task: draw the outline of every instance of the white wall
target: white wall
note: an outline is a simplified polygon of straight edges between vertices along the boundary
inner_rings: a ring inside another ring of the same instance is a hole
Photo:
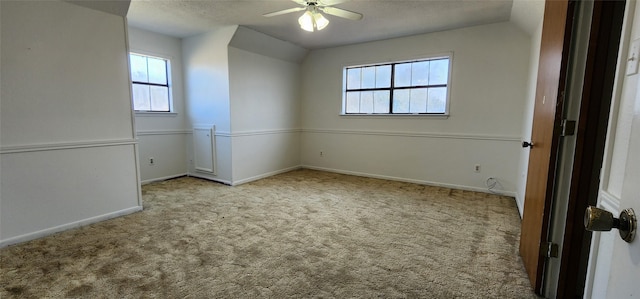
[[[215,126],[216,130],[215,136],[216,156],[215,162],[217,170],[217,174],[198,172],[194,169],[193,158],[193,146],[192,135],[187,136],[187,156],[189,160],[189,174],[231,184],[232,180],[232,168],[231,119],[229,91],[229,70],[228,45],[238,26],[228,26],[215,29],[210,32],[184,39],[182,44],[184,72],[186,116],[187,126],[191,128],[196,127],[210,127]]]
[[[233,183],[237,184],[297,168],[300,164],[300,97],[301,73],[299,61],[305,56],[306,50],[296,46],[240,26],[230,44],[229,51],[229,69],[231,108],[233,162]],[[251,43],[247,41],[259,41],[259,43]],[[272,52],[268,49],[278,49]],[[281,55],[286,52],[290,55]]]
[[[141,209],[131,103],[127,57],[126,20],[122,17],[58,1],[1,1],[1,10],[1,70],[0,167],[2,171],[0,213],[0,246],[27,240],[72,227],[137,211]]]
[[[135,117],[136,131],[139,144],[140,170],[142,183],[179,176],[187,174],[187,135],[191,133],[190,128],[186,126],[186,116],[183,78],[182,49],[182,43],[181,39],[176,38],[136,28],[129,27],[129,42],[131,52],[161,57],[169,60],[171,69],[170,75],[173,107],[173,113],[136,113]],[[154,158],[154,164],[149,163],[150,158]]]
[[[530,38],[510,22],[500,23],[362,44],[312,51],[303,64],[302,143],[302,164],[307,167],[477,190],[485,190],[485,180],[489,177],[496,177],[502,185],[497,187],[505,194],[515,195],[518,173],[522,119],[526,101],[529,70]],[[411,59],[448,52],[453,53],[450,107],[450,117],[380,117],[340,116],[342,97],[342,69],[349,65]],[[481,173],[474,173],[474,164],[481,164]]]
[[[297,168],[299,164],[299,140],[300,130],[299,111],[300,61],[307,50],[243,27],[232,26],[216,29],[209,33],[188,38],[183,40],[183,50],[186,92],[187,124],[194,127],[210,127],[215,125],[215,162],[216,174],[196,171],[193,164],[193,140],[187,140],[190,174],[230,184],[238,184]]]

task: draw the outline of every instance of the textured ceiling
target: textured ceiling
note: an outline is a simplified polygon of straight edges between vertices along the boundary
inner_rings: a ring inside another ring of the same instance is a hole
[[[395,0],[387,1],[354,0],[334,5],[338,7],[364,14],[363,20],[354,21],[326,15],[330,22],[329,26],[323,30],[312,33],[301,30],[296,19],[303,13],[299,12],[267,18],[261,14],[298,6],[292,1],[268,0],[254,1],[220,0],[132,0],[127,17],[129,25],[177,37],[186,37],[206,32],[221,26],[234,25],[241,25],[309,49],[315,49],[411,35],[504,21],[510,20],[512,0],[433,0],[411,1]]]

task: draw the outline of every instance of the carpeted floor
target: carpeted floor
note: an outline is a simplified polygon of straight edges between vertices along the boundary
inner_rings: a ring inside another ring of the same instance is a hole
[[[25,243],[0,249],[0,298],[323,298],[534,298],[517,252],[520,222],[514,199],[501,196],[307,170],[299,170],[234,187],[192,178],[181,178],[143,186],[144,211]]]

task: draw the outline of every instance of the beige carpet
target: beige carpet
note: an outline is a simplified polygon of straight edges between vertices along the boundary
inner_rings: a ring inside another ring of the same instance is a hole
[[[494,195],[306,170],[299,170],[235,187],[192,178],[182,178],[143,186],[144,211],[25,243],[0,249],[0,298],[322,298],[535,298],[517,253],[520,223],[513,198]]]

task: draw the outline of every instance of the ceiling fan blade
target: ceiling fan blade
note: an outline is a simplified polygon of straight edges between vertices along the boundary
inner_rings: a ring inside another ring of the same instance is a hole
[[[306,6],[307,5],[307,1],[303,0],[290,0],[300,5]]]
[[[350,1],[348,0],[317,0],[318,6],[324,7],[329,6],[333,6],[342,3]],[[292,0],[295,1],[297,0]]]
[[[336,16],[353,20],[360,20],[364,17],[363,16],[362,14],[334,7],[320,7],[319,9],[324,12],[328,14]]]
[[[295,8],[292,8],[278,11],[269,13],[263,14],[264,17],[271,17],[280,15],[290,13],[301,11],[306,9],[306,7],[299,7]]]

